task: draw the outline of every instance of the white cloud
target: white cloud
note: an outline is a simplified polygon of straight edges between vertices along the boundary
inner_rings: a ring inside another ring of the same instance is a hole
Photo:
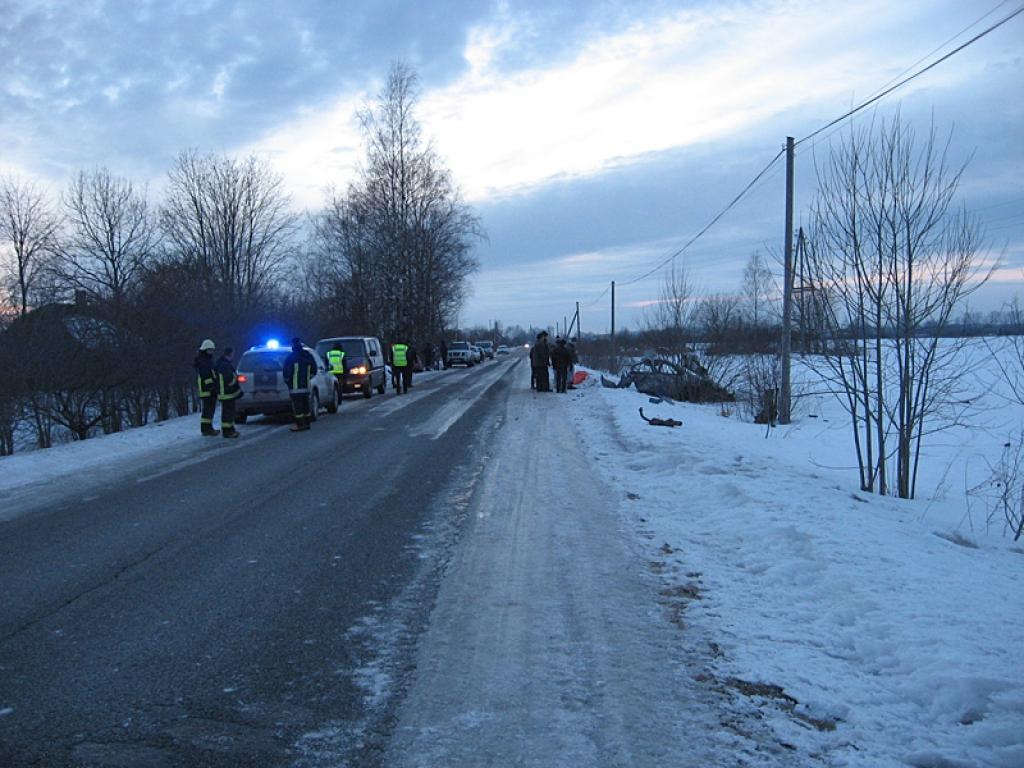
[[[627,30],[590,41],[569,61],[550,68],[508,73],[494,67],[499,48],[516,44],[505,23],[472,31],[465,55],[470,71],[451,86],[424,94],[422,122],[472,200],[561,176],[593,173],[626,158],[728,136],[755,126],[762,119],[798,105],[846,97],[851,91],[866,92],[886,78],[887,60],[866,44],[875,19],[884,12],[889,24],[897,20],[889,5],[876,2],[853,4],[800,3],[747,7],[731,6],[638,21]],[[848,38],[850,28],[864,31],[848,49],[828,49],[828,41]]]
[[[643,19],[618,32],[593,38],[552,66],[505,71],[500,63],[512,59],[519,41],[535,35],[526,18],[517,18],[503,5],[490,23],[472,28],[466,37],[466,73],[448,86],[424,91],[418,111],[425,135],[433,141],[470,200],[479,200],[533,186],[554,178],[591,174],[644,154],[735,136],[788,109],[813,104],[829,119],[855,99],[864,97],[911,62],[892,58],[893,37],[905,27],[919,33],[921,8],[911,2],[895,7],[886,0],[856,3],[788,0],[772,4],[712,4],[708,9]],[[348,181],[360,154],[360,135],[353,115],[369,92],[342,94],[335,102],[300,117],[249,147],[272,157],[302,203],[315,206],[324,185]],[[929,75],[928,86],[960,79],[964,70],[950,67]]]

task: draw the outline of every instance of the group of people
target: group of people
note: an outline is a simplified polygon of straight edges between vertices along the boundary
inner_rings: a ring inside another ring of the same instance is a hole
[[[230,347],[226,347],[220,357],[214,361],[215,343],[210,339],[205,339],[201,343],[193,364],[198,380],[198,390],[201,403],[201,435],[214,436],[220,434],[225,438],[239,438],[239,433],[235,427],[236,402],[242,395],[239,379],[232,360],[234,350]],[[282,373],[291,397],[294,419],[291,431],[309,431],[312,418],[310,399],[311,380],[317,370],[317,362],[299,338],[292,338],[291,351],[282,365]],[[343,354],[337,344],[329,357],[332,372],[341,376],[344,371],[342,366]],[[215,429],[213,425],[217,403],[221,403],[221,430]]]
[[[556,339],[554,346],[550,346],[548,331],[542,331],[537,335],[535,343],[530,351],[531,369],[531,388],[539,392],[552,392],[564,393],[573,388],[572,379],[578,359],[575,337],[568,341],[560,337]],[[550,388],[549,367],[555,370],[555,391]]]
[[[198,379],[198,390],[201,403],[201,435],[206,436],[214,436],[221,434],[226,438],[237,438],[239,434],[235,427],[235,402],[242,394],[232,360],[233,352],[232,347],[226,347],[220,357],[215,361],[213,356],[217,345],[210,339],[203,339],[193,363]],[[213,424],[217,402],[221,402],[221,430],[214,429]]]

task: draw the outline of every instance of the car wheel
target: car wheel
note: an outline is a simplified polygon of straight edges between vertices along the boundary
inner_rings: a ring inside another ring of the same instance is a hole
[[[373,393],[372,378],[368,377],[364,385],[363,390],[363,394],[364,398],[368,399],[372,397]]]
[[[310,398],[310,413],[309,418],[310,422],[314,422],[317,420],[320,403],[319,395],[317,390],[313,389]]]
[[[378,394],[384,395],[386,391],[386,379],[382,378],[381,382],[377,389]]]
[[[333,414],[337,413],[340,403],[340,395],[338,387],[336,386],[332,387],[332,397],[326,408],[328,413]]]

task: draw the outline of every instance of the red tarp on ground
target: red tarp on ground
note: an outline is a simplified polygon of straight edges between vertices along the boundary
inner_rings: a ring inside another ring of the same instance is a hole
[[[588,372],[584,371],[576,371],[573,377],[572,383],[574,386],[580,384],[588,378]]]

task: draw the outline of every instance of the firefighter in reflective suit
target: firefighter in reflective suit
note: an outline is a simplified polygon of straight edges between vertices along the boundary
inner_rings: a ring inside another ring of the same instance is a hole
[[[214,342],[209,339],[204,339],[194,360],[194,369],[197,375],[198,383],[198,392],[201,403],[201,435],[206,436],[216,436],[220,432],[213,427],[213,423],[218,397],[214,367],[213,352],[215,348]]]
[[[311,421],[310,392],[311,381],[316,372],[317,365],[315,359],[304,347],[299,338],[293,338],[292,343],[292,351],[285,360],[283,372],[285,381],[289,389],[293,407],[295,422],[290,429],[295,432],[309,430]]]
[[[242,394],[234,366],[231,361],[233,351],[232,347],[227,347],[214,366],[217,384],[217,397],[221,404],[221,433],[224,438],[238,438],[239,434],[234,425],[236,401]]]

